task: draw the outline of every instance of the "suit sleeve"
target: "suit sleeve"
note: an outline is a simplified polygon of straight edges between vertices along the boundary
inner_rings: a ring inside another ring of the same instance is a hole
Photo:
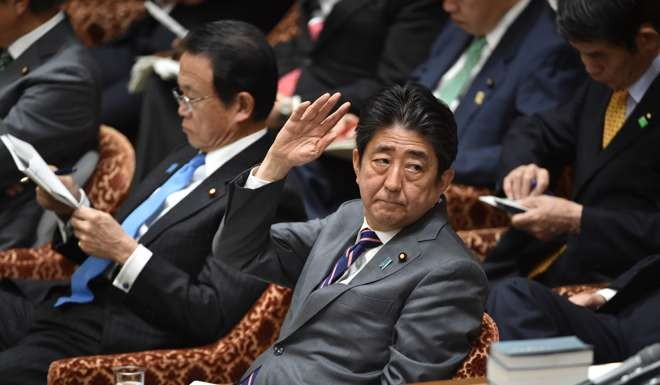
[[[271,220],[275,208],[273,202],[278,201],[284,182],[275,182],[254,190],[242,188],[247,177],[247,172],[229,186],[229,194],[227,208],[223,221],[214,239],[213,250],[215,255],[221,257],[223,262],[235,269],[263,280],[287,287],[294,287],[312,247],[326,220],[312,220],[307,222],[271,224]]]
[[[3,119],[9,133],[32,144],[48,163],[57,164],[66,159],[72,159],[71,151],[82,153],[91,148],[91,144],[95,141],[98,128],[99,102],[99,89],[90,71],[85,67],[74,63],[62,61],[52,71],[29,80],[18,100]],[[0,147],[0,186],[6,186],[7,181],[17,181],[19,174],[9,153],[4,146]]]
[[[584,261],[585,265],[595,265],[607,271],[609,266],[614,270],[620,269],[624,260],[629,266],[641,260],[630,256],[637,256],[644,257],[660,250],[660,212],[625,210],[604,209],[592,207],[584,207],[581,220],[581,230],[578,236],[578,242],[574,243],[576,247],[575,255],[586,255],[595,256],[594,260]]]
[[[503,178],[511,171],[519,166],[533,163],[548,169],[552,176],[557,174],[563,166],[573,162],[575,155],[575,149],[578,132],[578,119],[587,91],[588,84],[586,81],[576,93],[575,97],[569,102],[553,110],[547,111],[527,117],[521,117],[515,121],[503,141],[502,152],[500,160],[498,180],[498,189],[500,189]]]
[[[390,359],[383,371],[380,384],[387,385],[426,381],[442,378],[450,378],[471,349],[475,338],[479,335],[481,322],[484,310],[487,282],[484,274],[476,262],[467,259],[451,262],[431,272],[423,278],[411,293],[401,313],[393,334],[394,341],[390,348]]]
[[[356,110],[360,110],[368,98],[383,88],[394,83],[403,84],[411,72],[427,57],[430,47],[441,28],[444,24],[445,16],[442,11],[441,3],[436,0],[397,0],[392,2],[387,12],[390,16],[384,22],[389,24],[384,41],[381,56],[374,59],[378,62],[375,77],[369,78],[362,78],[356,82],[338,87],[336,91],[342,92],[342,98],[352,103]],[[314,101],[317,95],[302,95]]]

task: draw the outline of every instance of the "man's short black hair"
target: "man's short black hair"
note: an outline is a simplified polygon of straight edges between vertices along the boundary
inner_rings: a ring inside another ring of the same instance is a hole
[[[31,13],[37,14],[51,11],[55,10],[65,2],[65,0],[30,0],[29,5],[29,9]]]
[[[272,109],[275,100],[278,77],[277,68],[274,54],[263,33],[256,27],[244,22],[231,20],[223,20],[205,24],[190,33],[184,40],[183,44],[184,52],[196,55],[204,55],[210,59],[214,78],[214,89],[218,97],[226,104],[230,104],[239,92],[247,92],[253,96],[255,104],[252,118],[256,121],[265,120]]]
[[[402,86],[396,85],[383,91],[370,99],[366,106],[362,110],[357,130],[356,141],[358,153],[362,156],[368,143],[379,129],[383,129],[398,125],[404,128],[417,132],[423,136],[431,143],[438,161],[438,178],[451,166],[456,156],[457,150],[457,129],[453,114],[447,106],[437,100],[427,88],[413,83]]]
[[[586,42],[603,41],[610,44],[623,47],[632,52],[636,52],[637,48],[635,38],[642,24],[649,23],[660,33],[660,0],[558,0],[557,22],[560,33],[569,41],[580,42]]]

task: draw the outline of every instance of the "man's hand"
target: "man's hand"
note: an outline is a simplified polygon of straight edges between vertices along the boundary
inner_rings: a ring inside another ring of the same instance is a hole
[[[255,176],[266,181],[276,181],[284,178],[291,168],[307,163],[318,158],[329,144],[335,139],[337,133],[331,130],[339,120],[346,114],[350,107],[350,103],[345,103],[332,114],[330,112],[340,98],[341,94],[337,93],[331,96],[326,93],[312,103],[308,101],[300,104],[287,121],[278,134],[270,148],[263,162],[258,168]]]
[[[74,210],[74,209],[67,205],[62,203],[53,197],[40,187],[36,187],[36,198],[39,205],[45,209],[55,212],[58,215],[63,218],[67,218],[71,216]],[[66,175],[58,177],[63,184],[76,200],[80,202],[80,189],[71,176]]]
[[[118,222],[109,214],[95,209],[84,207],[80,207],[74,212],[70,222],[74,230],[74,234],[78,238],[80,248],[89,255],[93,255],[97,257],[111,260],[118,263],[123,264],[130,255],[134,252],[138,245],[137,241],[125,233]]]
[[[537,196],[543,194],[546,190],[549,184],[549,171],[534,164],[528,164],[516,168],[509,173],[503,180],[503,188],[506,195],[509,199],[519,200],[531,196]]]
[[[578,234],[580,230],[580,224],[582,212],[582,206],[574,202],[561,198],[544,195],[540,196],[530,197],[518,201],[521,205],[529,208],[529,210],[523,213],[513,215],[511,219],[512,226],[518,229],[526,231],[541,240],[549,240],[554,238],[559,235],[569,233],[574,234]]]
[[[569,300],[573,303],[579,306],[585,307],[594,310],[596,310],[606,303],[606,298],[596,292],[582,292],[569,297]]]

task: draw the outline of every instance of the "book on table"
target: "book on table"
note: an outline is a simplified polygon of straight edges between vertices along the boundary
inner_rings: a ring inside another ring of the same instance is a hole
[[[589,365],[593,362],[593,348],[575,337],[565,337],[499,342],[491,346],[487,367],[487,375],[490,383],[497,385],[520,385],[532,383],[536,385],[553,384],[575,384],[587,378]]]

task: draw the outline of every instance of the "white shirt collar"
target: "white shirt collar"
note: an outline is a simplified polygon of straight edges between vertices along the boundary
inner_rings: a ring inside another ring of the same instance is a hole
[[[496,47],[512,23],[514,22],[527,6],[531,0],[519,0],[518,3],[508,10],[506,14],[500,20],[496,26],[488,33],[485,36],[488,46],[492,49]]]
[[[205,166],[198,169],[203,169],[202,179],[204,179],[214,173],[219,168],[235,156],[267,134],[267,129],[265,128],[258,131],[215,150],[211,151],[205,156]]]
[[[370,228],[371,229],[375,232],[382,243],[383,245],[390,241],[400,230],[400,229],[393,230],[389,231],[381,231],[373,230],[373,229],[367,222],[366,218],[365,218],[361,227],[360,226],[360,231],[361,231],[366,228]],[[359,237],[359,231],[358,233],[358,239]]]
[[[657,55],[656,57],[649,67],[645,72],[628,90],[629,95],[634,101],[635,105],[639,103],[653,82],[660,74],[660,55]]]
[[[64,13],[61,11],[54,16],[39,26],[28,33],[22,36],[15,41],[8,47],[8,51],[12,58],[16,59],[21,55],[37,41],[44,36],[59,23],[65,19]]]

